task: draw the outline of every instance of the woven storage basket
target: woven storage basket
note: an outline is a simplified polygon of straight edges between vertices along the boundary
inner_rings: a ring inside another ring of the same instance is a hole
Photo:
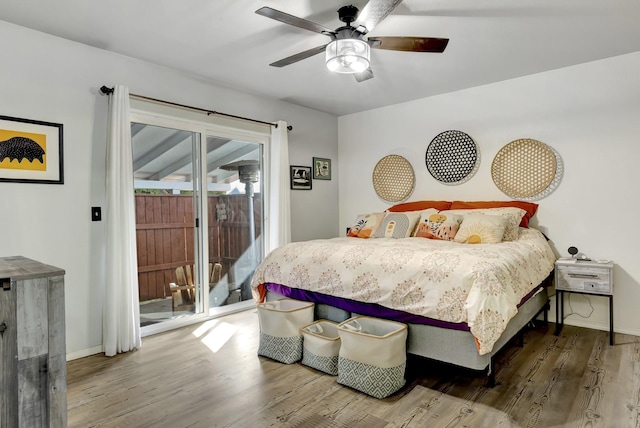
[[[492,163],[491,172],[493,181],[500,190],[508,196],[515,199],[524,199],[533,197],[544,192],[555,179],[557,165],[556,156],[553,150],[545,144],[539,141],[531,139],[520,139],[511,142],[502,148],[496,155]]]
[[[338,324],[338,332],[342,341],[339,353],[337,382],[355,389],[377,398],[387,397],[401,388],[405,382],[407,325],[398,322],[363,316],[356,316]]]
[[[338,375],[338,357],[341,341],[337,329],[338,323],[327,320],[319,320],[302,328],[301,332],[303,336],[303,351],[302,364],[306,365],[329,374],[334,375]]]
[[[300,328],[313,322],[314,316],[314,303],[299,301],[292,299],[282,299],[260,304],[257,307],[260,325],[260,337],[258,355],[264,356],[286,364],[290,364],[299,361],[302,357],[303,338],[300,332]]]

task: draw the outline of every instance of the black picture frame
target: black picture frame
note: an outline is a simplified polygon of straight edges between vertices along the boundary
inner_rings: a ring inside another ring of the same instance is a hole
[[[331,159],[317,157],[313,157],[313,179],[327,180],[331,180]]]
[[[63,124],[5,116],[0,116],[0,182],[55,184],[64,184],[63,155]]]
[[[309,166],[300,166],[290,165],[290,184],[292,190],[312,190],[312,168]]]

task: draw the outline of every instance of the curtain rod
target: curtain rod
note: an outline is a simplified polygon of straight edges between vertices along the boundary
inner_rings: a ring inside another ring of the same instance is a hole
[[[260,120],[243,117],[220,112],[208,110],[197,107],[190,106],[158,99],[140,95],[136,94],[130,94],[130,96],[146,100],[174,106],[198,111],[207,113],[207,115],[219,115],[232,118],[244,120],[267,125],[278,127],[277,123],[266,122]],[[100,92],[105,95],[109,95],[113,93],[114,89],[104,85],[100,88]],[[288,125],[286,130],[290,131],[294,128],[290,125]]]

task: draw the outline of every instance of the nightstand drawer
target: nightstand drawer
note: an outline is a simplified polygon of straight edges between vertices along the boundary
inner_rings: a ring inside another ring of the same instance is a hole
[[[611,269],[600,267],[593,267],[587,266],[574,265],[570,266],[555,266],[558,269],[557,276],[556,288],[561,290],[576,291],[599,294],[612,294],[612,286]]]

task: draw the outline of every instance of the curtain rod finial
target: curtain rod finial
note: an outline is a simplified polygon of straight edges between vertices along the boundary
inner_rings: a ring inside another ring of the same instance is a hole
[[[111,88],[108,87],[104,85],[100,88],[100,92],[105,95],[109,95],[113,93],[115,89]]]
[[[290,125],[289,125],[285,128],[289,131],[292,131],[293,127]],[[277,129],[278,125],[277,123],[276,123],[274,125]]]

